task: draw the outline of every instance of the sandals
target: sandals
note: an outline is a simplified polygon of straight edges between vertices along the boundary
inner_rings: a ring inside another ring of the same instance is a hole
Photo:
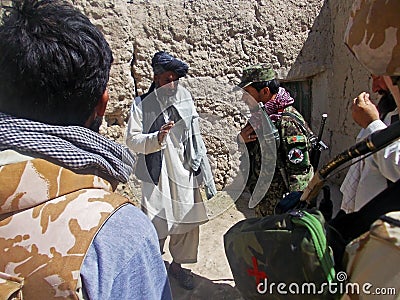
[[[194,287],[194,277],[190,270],[184,269],[178,264],[177,264],[173,262],[168,269],[168,273],[178,281],[180,286],[185,289],[188,290],[192,290]]]

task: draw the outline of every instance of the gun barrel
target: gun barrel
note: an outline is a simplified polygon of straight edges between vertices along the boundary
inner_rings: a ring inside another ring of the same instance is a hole
[[[316,143],[315,148],[312,149],[311,156],[311,163],[315,171],[316,170],[317,170],[319,163],[320,158],[320,154],[322,150],[326,150],[328,148],[322,141],[322,137],[327,117],[327,113],[323,113],[325,114],[322,114],[321,122],[317,139]]]
[[[327,117],[327,115],[325,112],[323,115],[322,113],[321,123],[318,135],[318,143],[322,140],[322,136],[323,132]]]

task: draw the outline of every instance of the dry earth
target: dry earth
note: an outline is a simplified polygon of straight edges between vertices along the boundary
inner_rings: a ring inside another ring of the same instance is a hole
[[[239,300],[243,299],[236,288],[228,263],[224,250],[223,239],[224,234],[232,225],[245,218],[254,216],[254,212],[247,207],[248,199],[249,195],[245,192],[236,202],[231,204],[229,209],[219,215],[200,227],[200,241],[198,259],[198,263],[183,265],[184,267],[192,270],[195,278],[195,289],[190,292],[180,287],[176,279],[170,276],[170,280],[173,297],[175,300],[184,299],[188,299],[192,300],[199,299],[222,299]],[[220,203],[227,206],[231,200],[228,195],[220,192],[217,196]],[[170,255],[167,251],[163,257],[165,261],[170,262],[172,260]]]

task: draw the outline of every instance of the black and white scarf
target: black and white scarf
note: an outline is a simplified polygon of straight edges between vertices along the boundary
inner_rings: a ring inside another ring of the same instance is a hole
[[[0,151],[10,149],[25,153],[31,153],[35,155],[45,157],[62,164],[68,168],[77,171],[89,168],[94,168],[107,174],[120,182],[127,182],[134,166],[134,157],[128,148],[110,140],[91,130],[80,126],[60,126],[50,125],[30,120],[14,117],[0,112]]]

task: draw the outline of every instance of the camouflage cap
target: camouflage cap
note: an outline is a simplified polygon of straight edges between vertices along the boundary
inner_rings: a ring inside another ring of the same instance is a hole
[[[241,82],[237,85],[241,88],[244,88],[249,85],[255,82],[262,82],[271,80],[275,78],[275,73],[274,71],[269,64],[257,64],[245,68],[243,69],[243,73],[241,78]]]
[[[355,0],[353,6],[345,34],[345,43],[354,54],[359,61],[373,74],[377,75],[400,76],[400,0]]]

